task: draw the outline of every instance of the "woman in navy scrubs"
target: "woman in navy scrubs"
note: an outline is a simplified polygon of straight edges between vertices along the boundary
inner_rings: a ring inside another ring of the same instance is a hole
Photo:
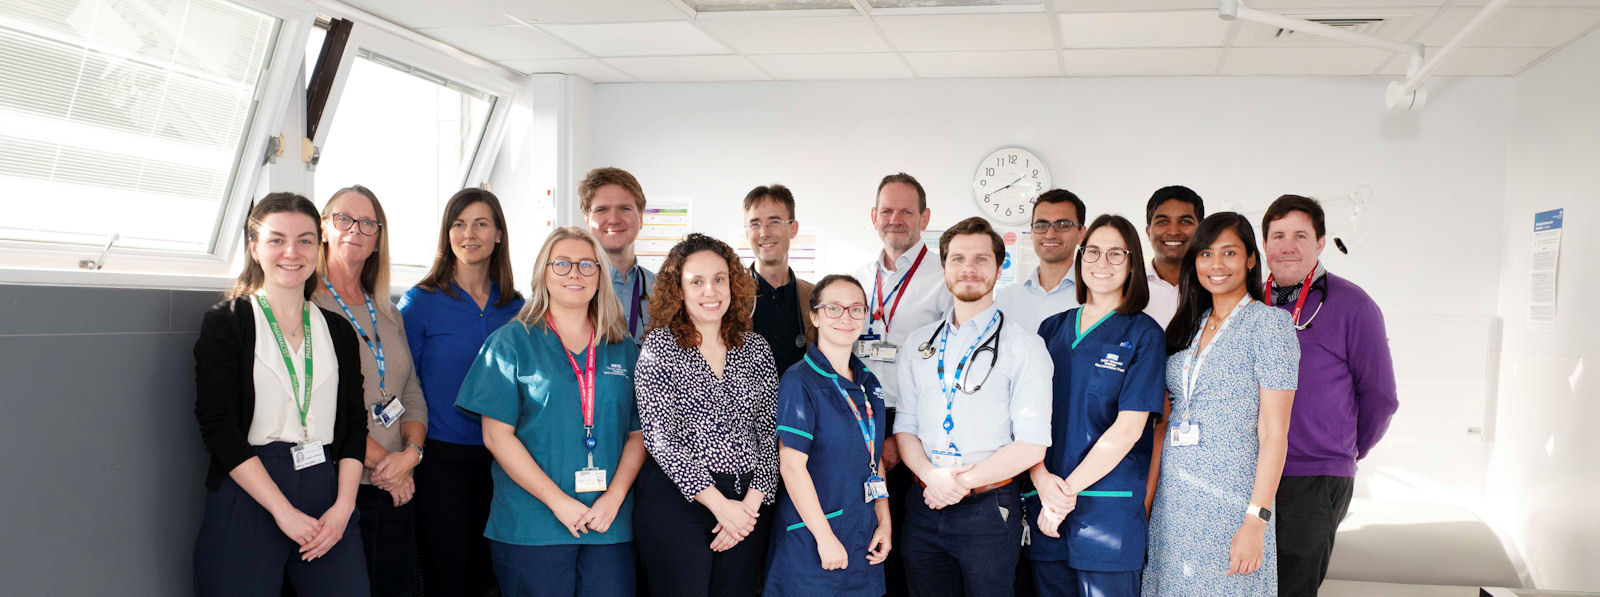
[[[1145,562],[1146,514],[1143,506],[1152,448],[1149,413],[1161,413],[1164,394],[1165,337],[1159,324],[1142,312],[1149,299],[1137,230],[1122,216],[1101,215],[1088,229],[1074,265],[1078,301],[1084,306],[1047,318],[1039,328],[1054,362],[1052,427],[1055,439],[1043,462],[1029,470],[1037,494],[1028,498],[1028,512],[1035,514],[1035,528],[1026,556],[1032,561],[1035,590],[1040,596],[1138,596],[1141,570]]]
[[[783,375],[779,389],[777,431],[780,443],[780,469],[785,490],[780,497],[768,573],[763,591],[764,595],[849,595],[876,597],[885,593],[884,560],[890,549],[890,516],[881,460],[886,425],[882,389],[876,377],[851,351],[861,332],[867,308],[864,290],[854,277],[830,274],[817,284],[810,300],[811,318],[819,333],[817,343]]]

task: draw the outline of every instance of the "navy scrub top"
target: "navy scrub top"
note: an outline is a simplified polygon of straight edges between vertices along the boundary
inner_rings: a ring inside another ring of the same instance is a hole
[[[1111,312],[1079,339],[1077,332],[1081,307],[1047,318],[1038,329],[1054,362],[1052,428],[1055,437],[1043,461],[1050,472],[1064,478],[1072,472],[1123,410],[1161,413],[1164,399],[1165,338],[1162,328],[1145,313],[1124,314]],[[1143,435],[1124,458],[1096,484],[1080,490],[1075,509],[1058,528],[1060,539],[1033,532],[1026,556],[1037,561],[1066,561],[1072,569],[1112,572],[1141,570],[1145,564],[1147,523],[1144,503],[1153,439],[1152,426],[1147,425]],[[1041,501],[1033,494],[1026,502],[1031,524],[1036,523]],[[1085,491],[1107,493],[1100,495],[1082,495]]]
[[[781,378],[778,400],[777,433],[784,446],[808,454],[807,469],[831,529],[851,558],[845,570],[823,571],[815,542],[786,491],[780,494],[764,595],[862,595],[876,597],[885,593],[884,568],[867,564],[866,554],[878,522],[873,503],[865,501],[864,486],[871,474],[870,459],[860,424],[838,391],[844,389],[865,421],[868,399],[876,426],[873,454],[881,457],[886,429],[886,417],[881,384],[858,357],[849,357],[855,383],[837,375],[826,357],[812,344],[801,361],[789,368]]]

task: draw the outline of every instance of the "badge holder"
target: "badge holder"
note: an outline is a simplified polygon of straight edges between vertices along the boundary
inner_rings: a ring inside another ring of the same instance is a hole
[[[380,423],[386,428],[391,427],[405,411],[405,407],[399,400],[397,396],[391,396],[387,402],[380,404],[374,404],[372,407],[372,416],[374,421]]]
[[[874,472],[864,484],[864,494],[866,502],[871,502],[877,499],[881,499],[889,497],[885,479],[875,472]]]
[[[299,471],[326,462],[326,457],[322,442],[309,439],[294,446],[291,450],[295,470]]]
[[[891,362],[895,361],[898,351],[898,346],[885,341],[880,341],[873,344],[871,350],[871,359],[876,361],[885,362]]]
[[[956,467],[962,466],[962,454],[954,443],[950,442],[945,450],[935,449],[931,451],[932,456],[931,460],[934,465],[939,468]]]
[[[1171,439],[1170,445],[1175,446],[1191,446],[1198,445],[1200,438],[1200,423],[1185,422],[1172,424],[1169,428],[1168,434]]]
[[[873,347],[877,342],[880,337],[878,334],[862,334],[855,343],[854,353],[857,358],[868,359],[872,357],[873,351]]]
[[[597,443],[590,431],[585,439],[585,446],[587,453],[587,467],[575,472],[575,493],[602,492],[607,489],[607,470],[595,467],[593,453]]]

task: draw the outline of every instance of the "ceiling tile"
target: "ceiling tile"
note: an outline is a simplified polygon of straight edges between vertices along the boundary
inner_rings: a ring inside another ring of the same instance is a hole
[[[702,26],[740,52],[747,54],[791,54],[884,52],[890,49],[864,17],[836,17],[814,18],[784,18],[701,20]]]
[[[896,49],[907,52],[930,51],[976,51],[1052,49],[1054,45],[1047,14],[1010,14],[917,15],[878,17],[874,19]]]
[[[1186,47],[1221,47],[1230,23],[1220,19],[1215,11],[1190,11],[1183,12],[1059,14],[1064,48]]]
[[[642,81],[651,82],[691,82],[765,80],[770,79],[746,59],[738,56],[662,56],[658,57],[640,57],[618,58],[606,60],[613,66]]]
[[[540,25],[541,29],[565,40],[597,56],[606,57],[615,56],[688,55],[729,54],[725,47],[688,22],[651,22],[572,25]]]
[[[897,55],[890,53],[871,54],[819,54],[797,55],[763,55],[749,57],[777,79],[792,80],[873,79],[909,78],[913,75]]]
[[[1282,12],[1278,9],[1289,8],[1304,9],[1308,8],[1321,9],[1332,7],[1349,8],[1417,7],[1437,7],[1444,4],[1446,0],[1252,0],[1247,3],[1251,7],[1274,12]]]
[[[1465,42],[1467,46],[1488,47],[1534,47],[1553,48],[1566,43],[1588,31],[1600,22],[1600,8],[1586,9],[1564,8],[1548,9],[1506,8],[1491,16],[1488,22]],[[1479,8],[1450,8],[1444,10],[1417,40],[1428,45],[1444,45],[1479,12]]]
[[[1353,9],[1347,8],[1325,9],[1301,9],[1272,11],[1285,16],[1310,20],[1333,18],[1380,18],[1384,21],[1368,32],[1379,37],[1394,41],[1404,42],[1410,39],[1430,21],[1437,9],[1428,7],[1398,7],[1391,8]],[[1306,33],[1292,33],[1279,37],[1280,27],[1240,20],[1238,31],[1232,41],[1233,47],[1351,47],[1351,43]]]
[[[505,11],[522,20],[544,24],[672,20],[682,20],[688,17],[665,0],[480,0],[485,5]],[[454,6],[459,0],[447,3]]]
[[[960,52],[909,53],[903,54],[920,76],[930,78],[965,77],[1023,77],[1056,76],[1060,74],[1055,51]]]
[[[434,0],[346,0],[344,3],[408,28],[435,27],[504,25],[517,24],[516,20],[496,10],[474,2],[455,2],[445,3]]]
[[[509,26],[424,28],[417,30],[424,35],[489,60],[576,58],[585,56],[582,52],[549,35],[524,25]]]
[[[1219,48],[1158,48],[1153,49],[1073,49],[1063,51],[1067,76],[1159,76],[1182,75],[1213,75],[1224,51]]]
[[[1165,11],[1172,10],[1205,9],[1216,10],[1218,6],[1217,0],[1142,0],[1138,2],[1130,2],[1126,0],[1053,0],[1053,7],[1060,12],[1123,12],[1131,10]]]
[[[600,60],[591,58],[581,59],[537,60],[505,60],[499,61],[502,65],[526,74],[549,73],[561,73],[578,75],[596,83],[633,82],[633,78],[611,67]]]
[[[1226,75],[1370,75],[1391,56],[1390,52],[1378,49],[1358,47],[1338,48],[1234,48],[1229,50],[1220,72]]]
[[[1460,47],[1448,56],[1432,74],[1444,76],[1508,76],[1517,74],[1524,68],[1552,50],[1544,48],[1484,48]],[[1407,65],[1405,60],[1397,59],[1391,61],[1383,68],[1382,73],[1404,77]],[[1441,49],[1436,47],[1427,48],[1430,55]]]

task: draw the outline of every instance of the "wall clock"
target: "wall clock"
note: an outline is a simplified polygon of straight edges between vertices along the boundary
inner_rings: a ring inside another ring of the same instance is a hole
[[[1028,223],[1035,198],[1045,191],[1053,188],[1048,167],[1035,155],[1026,149],[1012,146],[996,150],[981,161],[974,175],[973,186],[974,200],[980,212],[986,217],[1003,224],[1016,226]]]

